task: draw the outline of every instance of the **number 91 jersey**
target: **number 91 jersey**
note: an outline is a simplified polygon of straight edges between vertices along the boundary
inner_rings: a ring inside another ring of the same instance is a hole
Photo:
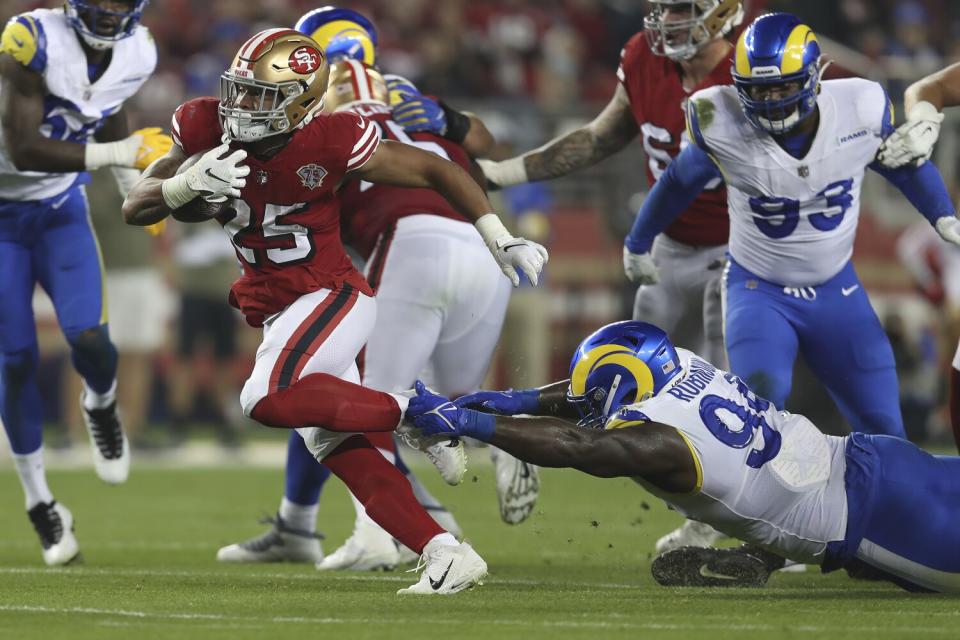
[[[890,102],[880,84],[862,79],[824,80],[818,97],[819,125],[808,152],[799,160],[780,147],[771,135],[751,125],[742,111],[735,87],[710,87],[693,95],[686,111],[692,138],[717,164],[726,181],[731,228],[729,250],[734,260],[752,273],[775,284],[797,287],[816,286],[835,276],[850,260],[860,208],[860,193],[866,167],[873,162],[884,135],[892,129]]]
[[[343,247],[340,235],[340,205],[336,190],[347,172],[362,167],[378,150],[380,140],[375,127],[369,120],[352,113],[316,114],[307,125],[295,131],[283,148],[267,160],[249,154],[244,162],[251,170],[239,199],[232,199],[217,219],[228,233],[243,267],[243,276],[232,285],[231,302],[245,314],[249,323],[258,326],[263,317],[278,313],[302,295],[324,288],[335,289],[346,282],[367,295],[373,295],[365,279],[353,266]],[[216,98],[197,98],[181,105],[173,116],[172,130],[174,141],[190,156],[221,145],[222,131]],[[234,142],[231,148],[243,148]]]
[[[734,538],[762,545],[774,545],[781,550],[789,550],[788,558],[800,561],[820,563],[828,542],[845,539],[847,506],[844,477],[846,466],[844,453],[846,438],[826,436],[802,416],[779,411],[768,401],[753,394],[739,378],[716,368],[687,350],[677,349],[684,373],[675,384],[649,400],[623,408],[608,420],[607,428],[616,428],[651,421],[675,427],[688,443],[697,462],[698,490],[686,495],[666,493],[644,481],[643,485],[688,517],[706,522]]]

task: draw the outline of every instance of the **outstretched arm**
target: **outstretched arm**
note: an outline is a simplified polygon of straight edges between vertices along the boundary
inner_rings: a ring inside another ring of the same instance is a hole
[[[956,63],[921,79],[908,87],[904,94],[904,112],[907,120],[885,139],[878,152],[878,160],[887,167],[893,169],[909,164],[922,164],[932,156],[933,149],[938,139],[940,127],[945,115],[941,112],[944,108],[960,105],[960,63]]]
[[[547,259],[546,249],[536,243],[512,236],[496,215],[483,190],[469,174],[457,164],[411,145],[384,140],[367,162],[349,174],[371,182],[411,188],[427,188],[437,191],[462,215],[472,221],[499,265],[516,287],[519,283],[518,270],[522,271],[533,285],[537,285],[538,275]]]
[[[930,103],[938,112],[944,108],[960,105],[960,63],[956,63],[921,79],[908,87],[904,94],[904,110],[908,113],[919,103],[924,101]]]
[[[454,403],[459,407],[503,415],[518,415],[551,416],[578,420],[579,416],[575,407],[567,401],[567,391],[569,387],[569,379],[538,388],[501,391],[480,391],[457,398]]]
[[[671,492],[689,492],[696,486],[696,469],[689,450],[674,428],[654,423],[623,429],[604,431],[579,427],[558,418],[520,418],[498,417],[489,443],[524,461],[543,467],[569,467],[599,477],[641,476],[656,481],[657,485]]]
[[[637,134],[639,130],[630,108],[628,96],[622,85],[618,85],[613,97],[600,114],[588,124],[555,138],[539,148],[517,157],[499,162],[482,162],[481,166],[490,183],[502,187],[527,182],[556,178],[595,164],[624,148]]]
[[[689,492],[698,488],[700,479],[697,462],[691,449],[676,429],[662,424],[636,420],[618,421],[617,428],[604,431],[580,427],[559,418],[548,417],[526,418],[498,417],[458,407],[444,397],[430,393],[419,380],[416,385],[417,395],[410,399],[403,418],[427,436],[468,436],[490,443],[523,460],[540,466],[573,468],[598,477],[641,476],[667,492],[678,493]]]

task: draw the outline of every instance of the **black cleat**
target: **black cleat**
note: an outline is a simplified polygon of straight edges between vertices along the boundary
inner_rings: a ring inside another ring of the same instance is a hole
[[[122,428],[116,402],[103,409],[87,410],[83,404],[83,396],[81,393],[81,413],[90,438],[95,470],[100,479],[109,484],[121,484],[127,480],[129,473],[130,457],[129,444]]]
[[[661,555],[654,559],[650,569],[654,578],[661,586],[682,587],[761,587],[765,585],[771,573],[771,566],[762,558],[742,548],[721,549],[697,547],[682,547]]]
[[[66,565],[78,559],[79,555],[79,546],[73,533],[74,523],[72,515],[68,509],[55,500],[48,503],[39,503],[26,512],[40,540],[43,551],[44,560],[47,565],[54,566]]]

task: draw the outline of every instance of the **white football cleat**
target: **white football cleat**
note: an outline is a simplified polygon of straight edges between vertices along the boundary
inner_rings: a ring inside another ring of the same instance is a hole
[[[393,570],[400,562],[400,556],[396,543],[390,534],[374,523],[361,519],[356,522],[353,533],[343,545],[316,565],[317,570],[332,571],[362,571]]]
[[[40,539],[44,561],[47,565],[54,566],[66,565],[79,557],[79,545],[73,532],[74,528],[74,520],[70,511],[63,505],[54,500],[48,503],[39,503],[27,512],[30,519]]]
[[[501,519],[506,523],[516,525],[530,517],[539,495],[540,484],[538,468],[494,447],[491,447],[491,458],[495,465],[496,487]]]
[[[116,402],[103,409],[88,410],[84,405],[82,391],[80,398],[81,412],[90,440],[95,470],[99,478],[109,484],[120,484],[125,482],[129,476],[130,456],[129,442],[123,431]]]
[[[420,563],[415,570],[423,569],[419,581],[412,586],[398,590],[397,594],[452,594],[482,583],[482,579],[487,575],[487,564],[474,550],[469,544],[465,542],[454,545],[431,542],[424,549]]]
[[[418,429],[404,422],[400,427],[396,428],[396,433],[410,446],[421,451],[439,471],[442,478],[449,484],[455,486],[461,483],[467,469],[467,457],[462,441],[458,438],[423,436]]]
[[[710,547],[726,536],[707,524],[688,519],[680,527],[657,540],[655,547],[655,555],[657,556],[682,547]]]
[[[310,563],[316,564],[323,560],[323,553],[320,541],[322,537],[316,533],[293,529],[277,514],[275,518],[267,518],[261,521],[265,524],[272,524],[270,530],[256,538],[222,547],[217,551],[217,560],[221,562],[236,563],[270,563],[277,562]]]

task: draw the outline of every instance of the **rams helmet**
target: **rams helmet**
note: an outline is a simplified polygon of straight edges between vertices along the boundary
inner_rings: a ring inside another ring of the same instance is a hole
[[[652,324],[636,321],[623,321],[605,326],[582,341],[572,359],[570,373],[570,384],[567,394],[567,400],[577,408],[581,416],[580,426],[601,427],[609,417],[622,407],[655,396],[681,374],[681,364],[677,353],[665,332]]]
[[[814,112],[820,85],[821,68],[820,64],[821,52],[816,36],[810,28],[793,15],[784,13],[775,13],[759,17],[746,29],[737,42],[732,74],[744,113],[755,126],[774,134],[781,134],[790,130]]]
[[[221,94],[219,111],[224,131],[229,139],[244,142],[253,142],[266,137],[290,132],[307,123],[316,111],[322,108],[324,95],[328,86],[329,67],[325,56],[315,41],[300,32],[289,29],[270,29],[258,33],[242,45],[229,69],[221,77]]]
[[[383,76],[372,67],[353,59],[342,59],[331,65],[329,85],[324,101],[324,110],[330,112],[340,111],[349,108],[356,103],[378,103],[386,106],[389,100],[387,86]]]
[[[138,25],[149,0],[131,0],[129,11],[117,11],[104,8],[83,0],[67,0],[64,11],[69,23],[88,46],[96,50],[104,50],[112,48],[117,42],[133,35]],[[111,22],[109,27],[101,26]]]
[[[370,20],[358,12],[348,9],[331,6],[326,6],[311,11],[302,16],[293,28],[309,36],[321,45],[331,63],[344,58],[358,60],[372,67],[376,61],[376,49],[378,40],[376,28]]]
[[[651,9],[644,20],[645,33],[650,47],[655,54],[668,57],[677,61],[691,59],[704,44],[724,36],[742,22],[744,13],[741,0],[650,0]],[[681,14],[674,18],[667,14]]]

